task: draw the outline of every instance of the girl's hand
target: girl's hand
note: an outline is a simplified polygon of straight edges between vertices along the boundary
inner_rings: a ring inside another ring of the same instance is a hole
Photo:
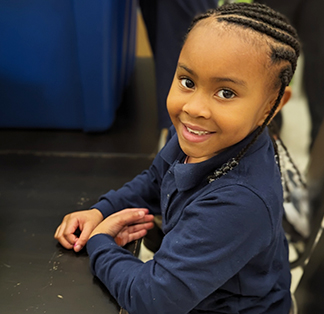
[[[130,242],[141,238],[146,235],[147,231],[154,226],[153,222],[154,216],[149,214],[148,213],[148,209],[138,208],[129,208],[118,212],[108,217],[97,226],[90,235],[89,239],[97,234],[107,234],[113,237],[115,241],[119,246],[123,246]]]
[[[75,252],[79,252],[85,245],[89,238],[90,233],[94,230],[97,225],[104,219],[100,211],[96,209],[89,210],[74,212],[65,216],[62,222],[57,229],[55,233],[54,238],[60,242],[62,246],[68,249],[72,249],[73,248]],[[81,232],[78,237],[75,233],[79,229]]]

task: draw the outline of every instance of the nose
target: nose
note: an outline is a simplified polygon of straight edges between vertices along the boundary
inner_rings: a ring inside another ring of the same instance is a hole
[[[196,93],[190,97],[185,104],[182,109],[185,112],[190,116],[194,118],[200,118],[209,119],[211,116],[211,112],[209,104],[208,97],[201,95],[201,93]]]

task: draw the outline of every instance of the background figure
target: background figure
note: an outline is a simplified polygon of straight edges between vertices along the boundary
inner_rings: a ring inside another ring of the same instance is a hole
[[[158,113],[158,122],[160,130],[167,129],[172,125],[166,107],[166,100],[173,78],[178,58],[183,42],[184,37],[191,22],[194,16],[198,14],[206,11],[210,8],[216,8],[219,0],[139,0],[143,18],[147,29],[149,40],[153,54],[155,63],[156,82]]]
[[[324,0],[318,0],[258,0],[254,2],[262,3],[267,5],[287,16],[290,20],[292,24],[297,30],[302,42],[302,48],[304,56],[304,72],[303,77],[305,90],[308,102],[312,125],[311,132],[311,147],[317,135],[324,117],[324,105],[323,103],[324,93],[324,21],[323,17],[324,11]]]

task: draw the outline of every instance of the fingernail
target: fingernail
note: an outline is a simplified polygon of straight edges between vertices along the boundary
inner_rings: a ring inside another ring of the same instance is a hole
[[[144,217],[145,213],[144,211],[139,211],[138,213],[139,217]]]
[[[80,251],[82,247],[82,246],[76,243],[74,246],[74,250],[76,251]]]

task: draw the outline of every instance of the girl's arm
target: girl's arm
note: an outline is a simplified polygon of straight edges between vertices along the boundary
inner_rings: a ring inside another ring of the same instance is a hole
[[[170,168],[170,163],[166,162],[164,158],[171,154],[179,155],[180,151],[176,135],[175,128],[171,127],[169,131],[168,144],[158,153],[149,169],[137,176],[131,181],[127,183],[120,189],[116,191],[112,190],[100,197],[98,203],[91,207],[98,209],[102,214],[104,218],[105,218],[114,213],[125,208],[148,208],[151,214],[157,215],[161,213],[160,204],[160,191],[162,179],[165,173]]]
[[[98,203],[93,206],[90,210],[74,212],[65,216],[62,222],[57,229],[54,236],[66,249],[73,249],[77,252],[81,250],[86,244],[90,234],[94,229],[103,219],[116,212],[128,208],[148,208],[152,214],[160,214],[160,184],[163,174],[169,166],[158,154],[150,168],[134,178],[133,180],[126,184],[120,189],[116,191],[112,190],[101,196]],[[75,233],[78,229],[82,232],[77,237]]]
[[[229,190],[228,201],[211,196],[202,200],[197,200],[185,208],[180,219],[169,233],[165,235],[160,250],[155,254],[154,259],[144,264],[130,253],[117,245],[111,235],[98,234],[90,239],[87,246],[93,273],[103,282],[120,305],[131,313],[151,314],[178,313],[187,313],[231,278],[255,256],[269,245],[272,237],[272,225],[269,213],[267,208],[260,198],[246,189],[242,189],[233,191]],[[260,281],[260,293],[263,293],[262,283]],[[226,190],[221,195],[228,194]]]
[[[116,191],[112,190],[100,197],[98,203],[97,203],[91,207],[98,209],[102,214],[104,218],[116,212],[126,208],[148,208],[152,214],[160,214],[160,206],[159,202],[160,198],[160,188],[161,176],[157,167],[158,162],[155,160],[149,169],[143,172],[132,180]]]

